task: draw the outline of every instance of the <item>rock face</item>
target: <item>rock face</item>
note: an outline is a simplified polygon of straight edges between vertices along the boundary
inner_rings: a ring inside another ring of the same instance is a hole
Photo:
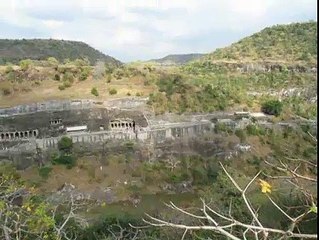
[[[97,103],[93,101],[79,101],[55,102],[14,107],[10,109],[0,109],[0,161],[9,161],[14,163],[19,169],[23,169],[35,163],[41,164],[50,158],[51,154],[57,151],[58,142],[64,135],[72,139],[74,154],[85,154],[90,153],[105,154],[113,152],[126,153],[128,149],[124,143],[128,141],[135,145],[134,152],[136,158],[149,161],[170,155],[181,154],[199,154],[203,156],[224,155],[229,151],[222,148],[222,141],[218,136],[215,126],[221,124],[232,129],[242,129],[252,123],[251,118],[258,119],[257,124],[264,127],[285,127],[278,123],[276,126],[266,121],[268,116],[245,112],[225,113],[215,113],[197,116],[175,117],[146,117],[145,113],[135,108],[130,109],[106,108],[104,103]],[[110,105],[117,103],[128,106],[127,101],[118,100]]]

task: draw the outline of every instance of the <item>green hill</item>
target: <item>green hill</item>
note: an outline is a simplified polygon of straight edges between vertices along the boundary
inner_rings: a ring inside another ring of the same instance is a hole
[[[76,41],[55,40],[49,39],[33,39],[25,40],[27,39],[18,40],[0,39],[0,64],[3,64],[7,62],[16,63],[23,59],[41,60],[45,60],[49,57],[53,57],[57,59],[62,62],[65,59],[74,60],[80,58],[87,58],[93,65],[97,60],[101,60],[111,64],[119,65],[121,62],[114,58],[104,54],[85,43]]]
[[[163,64],[174,64],[178,65],[180,64],[184,64],[197,59],[204,56],[204,54],[194,53],[190,54],[175,54],[169,55],[159,59],[153,59],[149,61],[154,62],[155,62]]]
[[[264,61],[273,61],[294,62],[298,61],[316,63],[317,53],[317,22],[310,21],[312,22],[299,23],[295,23],[284,25],[277,25],[263,29],[263,30],[248,37],[244,38],[228,47],[218,49],[204,58],[207,60],[234,60],[249,61],[253,60]]]

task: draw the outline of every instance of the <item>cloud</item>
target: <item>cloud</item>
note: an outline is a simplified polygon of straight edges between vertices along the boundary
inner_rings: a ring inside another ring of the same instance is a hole
[[[161,57],[171,53],[210,52],[218,47],[222,47],[271,25],[301,21],[306,21],[317,17],[317,4],[315,0],[227,0],[223,1],[213,0],[120,0],[53,0],[8,0],[0,2],[0,24],[1,30],[0,37],[25,38],[36,37],[75,40],[83,41],[98,49],[123,61],[142,60]]]

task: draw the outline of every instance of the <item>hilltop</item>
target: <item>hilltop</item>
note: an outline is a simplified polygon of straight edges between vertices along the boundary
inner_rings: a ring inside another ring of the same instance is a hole
[[[17,63],[21,60],[25,59],[40,60],[45,60],[49,57],[53,57],[62,62],[66,59],[73,60],[81,58],[87,58],[93,65],[97,60],[101,60],[111,64],[119,65],[121,62],[114,58],[104,54],[83,42],[75,41],[58,40],[48,39],[30,39],[28,40],[24,39],[20,40],[0,39],[0,65],[8,62]]]
[[[205,54],[196,53],[192,53],[190,54],[174,54],[168,55],[162,58],[158,59],[153,59],[149,61],[163,64],[172,65],[178,65],[187,63],[200,58],[204,56]]]
[[[317,22],[311,21],[312,22],[295,23],[284,25],[277,25],[263,29],[263,30],[250,36],[246,37],[235,43],[225,48],[218,49],[207,56],[204,60],[216,61],[220,60],[251,61],[270,61],[293,62],[301,61],[311,63],[316,63],[317,53]]]

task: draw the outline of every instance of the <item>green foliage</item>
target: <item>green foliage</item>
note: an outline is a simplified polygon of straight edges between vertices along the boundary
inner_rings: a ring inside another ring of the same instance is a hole
[[[77,59],[87,59],[83,62],[76,62],[76,63],[88,65],[89,64],[94,64],[98,59],[112,66],[117,66],[121,65],[121,62],[109,56],[105,55],[97,50],[82,42],[60,40],[44,39],[20,40],[16,40],[0,39],[0,53],[1,59],[5,62],[11,62],[15,64],[19,62],[22,59],[31,58],[29,59],[36,60],[51,60],[55,59],[60,62],[70,63],[70,61],[74,61]],[[53,62],[56,64],[56,61]]]
[[[79,80],[82,81],[86,80],[91,73],[91,68],[89,67],[83,67],[82,66],[80,75]]]
[[[58,89],[62,91],[63,89],[64,91],[66,87],[64,85],[63,83],[63,85],[59,85],[58,88]]]
[[[13,65],[8,65],[5,70],[5,73],[8,74],[14,71],[13,67],[11,66]]]
[[[39,174],[42,178],[46,179],[48,178],[51,171],[52,171],[52,167],[48,166],[45,166],[38,169]]]
[[[70,72],[66,71],[63,76],[62,79],[64,82],[68,82],[72,84],[74,81],[74,75]]]
[[[264,113],[272,115],[279,116],[281,114],[283,107],[283,103],[278,100],[270,100],[263,103],[261,109]]]
[[[60,81],[60,74],[55,74],[54,77],[55,82],[56,81]]]
[[[245,130],[240,129],[236,129],[235,131],[235,135],[239,138],[241,143],[244,143],[246,140],[246,135],[244,131]]]
[[[65,136],[61,138],[58,142],[58,147],[59,151],[63,153],[70,154],[72,152],[73,144],[72,139],[68,137]]]
[[[117,94],[117,90],[115,88],[111,88],[109,91],[109,94],[112,95],[113,95]]]
[[[99,94],[97,88],[93,87],[91,90],[91,94],[97,97],[98,95],[99,97]]]
[[[59,65],[59,61],[55,58],[53,57],[49,57],[47,60],[47,61],[51,67],[52,66],[57,67]]]
[[[243,59],[258,60],[262,59],[265,60],[267,59],[272,60],[276,59],[282,61],[290,61],[288,62],[302,60],[308,62],[312,62],[316,61],[317,53],[317,22],[306,22],[304,23],[295,23],[284,25],[277,25],[270,27],[268,27],[261,31],[243,39],[238,42],[233,44],[229,47],[218,49],[207,57],[207,59],[215,60],[226,59],[232,59],[236,60]]]
[[[25,71],[25,70],[29,69],[32,65],[32,60],[28,59],[24,59],[26,60],[21,60],[19,63],[21,70]]]
[[[73,156],[69,154],[63,153],[57,156],[54,156],[51,160],[52,164],[57,164],[66,165],[67,168],[70,169],[76,165],[76,158]]]
[[[107,77],[107,83],[110,83],[112,79],[112,75],[110,73]]]

